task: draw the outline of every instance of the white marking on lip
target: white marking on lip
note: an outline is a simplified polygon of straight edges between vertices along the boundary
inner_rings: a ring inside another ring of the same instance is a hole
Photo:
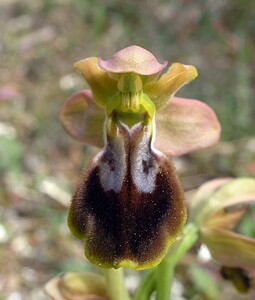
[[[123,137],[121,135],[117,135],[109,144],[107,144],[103,153],[100,160],[99,159],[98,164],[100,171],[100,181],[103,188],[105,192],[112,190],[118,193],[120,192],[124,179],[126,172],[126,157],[124,141]],[[104,155],[108,155],[110,160],[112,161],[112,165],[109,160],[104,161]],[[114,168],[111,167],[114,165]]]
[[[132,152],[131,157],[131,173],[133,181],[137,189],[141,193],[151,193],[155,190],[155,186],[156,182],[155,182],[159,167],[157,162],[155,158],[152,153],[151,144],[151,137],[150,132],[144,131],[143,130],[143,134],[141,138],[137,143],[135,149],[131,149]],[[147,164],[147,171],[144,171],[144,164]],[[152,132],[155,133],[154,129],[153,127]]]

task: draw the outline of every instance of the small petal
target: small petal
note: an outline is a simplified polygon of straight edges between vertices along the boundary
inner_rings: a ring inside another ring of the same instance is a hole
[[[110,77],[107,73],[98,67],[98,59],[95,57],[91,57],[77,62],[73,65],[83,76],[91,87],[93,93],[94,101],[100,106],[105,107],[107,100],[117,92],[117,88],[116,81]]]
[[[186,211],[183,198],[183,193],[173,165],[163,154],[154,152],[150,147],[151,137],[141,123],[130,129],[121,123],[116,127],[116,134],[109,137],[106,148],[95,157],[85,169],[76,189],[69,212],[69,219],[68,223],[71,231],[77,238],[85,240],[85,254],[91,262],[105,268],[125,266],[137,269],[149,268],[159,263],[163,258],[168,248],[176,239],[186,220]]]
[[[175,63],[171,65],[171,66],[166,74],[165,74],[157,81],[149,83],[144,86],[144,91],[154,102],[157,109],[162,107],[166,105],[171,99],[174,94],[184,85],[188,83],[196,78],[198,74],[196,69],[194,66],[179,64],[181,63]]]
[[[112,56],[110,60],[105,61],[99,58],[99,66],[107,72],[114,73],[133,73],[141,75],[151,75],[156,74],[162,71],[166,67],[167,63],[166,61],[160,64],[154,56],[147,50],[136,45],[132,45],[119,51]]]
[[[102,148],[104,144],[103,133],[103,124],[105,116],[104,110],[96,105],[93,100],[91,90],[81,90],[76,93],[67,100],[62,107],[60,113],[60,120],[62,125],[68,134],[76,140],[90,145]]]
[[[207,148],[215,145],[218,141],[220,136],[221,128],[217,118],[215,114],[211,108],[205,104],[197,100],[186,99],[182,98],[173,98],[171,102],[163,109],[158,111],[156,114],[157,131],[155,144],[156,148],[169,155],[174,156],[179,156],[189,152]]]
[[[203,228],[201,231],[201,237],[203,241],[209,249],[214,259],[215,259],[223,265],[231,267],[238,267],[243,268],[249,270],[255,270],[255,239],[243,236],[226,230],[207,228]]]
[[[193,216],[194,220],[197,224],[205,224],[209,218],[217,212],[225,208],[236,205],[241,204],[246,204],[250,202],[255,202],[255,179],[251,178],[239,178],[227,183],[221,187],[214,193],[208,199],[200,208],[199,212]]]

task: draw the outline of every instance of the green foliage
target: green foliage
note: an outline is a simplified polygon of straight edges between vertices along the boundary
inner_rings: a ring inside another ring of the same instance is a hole
[[[10,138],[4,136],[0,136],[0,171],[3,172],[11,172],[17,175],[20,174],[21,170],[22,162],[22,158],[23,152],[21,143],[18,140]]]
[[[250,237],[255,238],[255,229],[254,225],[255,215],[255,208],[254,203],[253,205],[249,205],[249,208],[242,219],[239,225],[238,226],[238,231],[240,232],[244,235]]]
[[[219,290],[216,283],[215,282],[211,275],[204,268],[196,266],[194,266],[189,269],[190,277],[195,287],[205,295],[206,295],[206,299],[215,300],[219,299]]]
[[[80,260],[76,258],[72,258],[65,260],[61,266],[60,264],[60,267],[58,271],[59,272],[67,273],[68,272],[86,272],[90,271],[91,267],[86,263],[82,260]]]

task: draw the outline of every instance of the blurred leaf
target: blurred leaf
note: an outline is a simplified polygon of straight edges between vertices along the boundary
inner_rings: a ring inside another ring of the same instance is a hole
[[[20,174],[21,170],[22,159],[23,153],[22,147],[19,141],[15,139],[8,139],[10,138],[0,136],[0,170],[4,171],[13,172],[17,174]]]
[[[231,281],[232,283],[235,287],[240,293],[247,293],[251,287],[251,281],[249,277],[248,272],[243,269],[239,268],[234,268],[223,266],[222,266],[220,271],[224,279]]]
[[[195,266],[194,266],[189,270],[191,274],[191,279],[196,287],[201,291],[210,299],[215,299],[215,300],[219,299],[219,291],[217,285],[217,284],[206,270],[202,268]]]
[[[91,265],[87,264],[86,260],[83,257],[82,260],[74,257],[73,258],[69,257],[71,258],[65,260],[61,265],[61,269],[58,271],[66,273],[67,272],[86,272],[90,271]]]
[[[243,268],[249,270],[255,270],[255,239],[249,238],[233,232],[226,230],[214,228],[206,228],[204,227],[201,231],[201,237],[204,242],[210,251],[213,257],[219,262],[223,265],[231,267],[236,267]]]
[[[70,272],[58,277],[51,279],[45,286],[45,293],[55,300],[107,300],[107,294],[106,283],[104,277],[100,275],[92,273],[78,273]]]
[[[190,208],[191,218],[195,218],[196,215],[199,214],[201,209],[212,195],[215,192],[222,186],[227,183],[232,181],[234,179],[230,178],[220,178],[218,179],[211,180],[207,182],[206,182],[199,187],[190,202]]]
[[[255,216],[255,206],[250,204],[249,209],[242,219],[239,225],[238,226],[238,232],[239,232],[244,235],[247,236],[255,238],[255,228],[254,224]]]
[[[239,206],[233,206],[229,208],[223,209],[219,211],[210,218],[206,223],[207,227],[227,229],[231,229],[236,226],[241,219],[244,215],[247,209],[247,205],[242,206],[242,204],[239,208]]]
[[[205,223],[212,215],[224,208],[230,207],[235,205],[246,204],[250,202],[255,202],[255,179],[246,177],[232,180],[231,182],[227,183],[222,186],[217,190],[208,198],[206,202],[199,206],[199,210],[196,208],[196,213],[193,217],[197,224],[201,224]]]

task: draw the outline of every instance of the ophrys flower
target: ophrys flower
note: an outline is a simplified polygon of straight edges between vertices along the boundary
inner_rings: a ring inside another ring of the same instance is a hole
[[[168,248],[176,239],[186,220],[186,210],[181,186],[172,163],[159,149],[171,155],[178,155],[199,149],[208,147],[217,142],[220,131],[220,126],[214,113],[207,105],[195,100],[173,98],[174,93],[182,86],[196,77],[197,73],[194,67],[176,63],[171,66],[168,72],[159,78],[161,72],[167,63],[160,64],[150,52],[138,46],[131,46],[118,52],[108,61],[92,57],[78,62],[74,65],[82,74],[90,86],[92,91],[84,90],[77,93],[68,100],[61,110],[61,120],[64,127],[71,136],[80,141],[105,148],[93,158],[85,169],[74,194],[69,213],[69,226],[72,232],[77,238],[85,240],[85,253],[90,261],[107,268],[125,266],[141,269],[154,266],[162,260]]]

